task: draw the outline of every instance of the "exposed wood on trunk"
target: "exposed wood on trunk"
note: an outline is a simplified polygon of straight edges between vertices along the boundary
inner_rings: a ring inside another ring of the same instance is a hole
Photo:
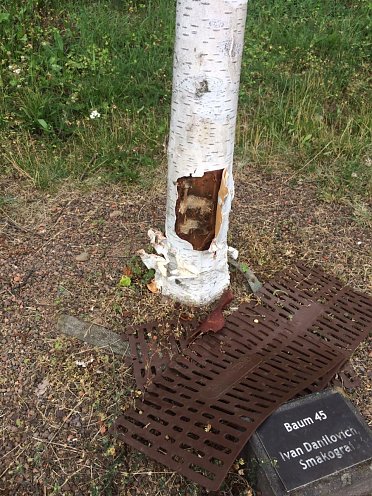
[[[175,229],[177,234],[180,238],[190,242],[194,249],[200,251],[207,250],[215,236],[216,216],[218,201],[218,195],[220,188],[223,170],[218,170],[205,173],[202,177],[185,177],[178,179],[177,184],[178,199],[176,205],[176,218]]]

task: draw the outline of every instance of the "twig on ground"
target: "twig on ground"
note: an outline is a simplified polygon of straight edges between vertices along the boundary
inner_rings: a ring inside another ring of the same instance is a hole
[[[16,287],[11,289],[11,291],[13,294],[17,293],[27,284],[29,280],[33,275],[35,273],[36,269],[35,267],[32,267],[28,272],[23,281],[19,283]]]
[[[11,453],[21,446],[21,444],[19,444],[6,453],[1,457],[0,456],[0,460],[4,459],[5,458]]]
[[[71,204],[75,199],[75,197],[64,204],[61,209],[53,223],[53,226],[55,226],[59,221],[65,211]]]
[[[76,408],[78,408],[84,400],[85,398],[85,396],[83,396],[79,402],[72,408],[70,412],[65,418],[62,423],[52,437],[48,442],[48,446],[53,441],[64,425],[67,421],[72,415],[72,414],[76,412]]]
[[[315,155],[308,161],[305,164],[295,171],[295,173],[290,176],[286,181],[287,183],[291,180],[297,175],[304,169],[306,168],[331,144],[332,144],[332,141],[330,141]]]
[[[14,227],[19,230],[26,233],[31,233],[39,235],[40,234],[36,233],[33,231],[22,226],[15,221],[1,208],[0,207],[0,211],[6,218],[6,222]]]
[[[10,463],[6,469],[0,474],[0,481],[2,478],[10,469],[18,459],[29,447],[31,443],[29,443],[25,448],[18,453],[17,454],[14,459],[12,459]]]
[[[82,450],[69,446],[66,444],[64,444],[56,442],[49,441],[48,444],[54,445],[67,450],[73,451],[77,453],[80,453]],[[34,436],[31,438],[34,439],[34,440],[44,444],[46,443],[46,440],[44,439],[38,438]]]
[[[85,465],[83,465],[83,466],[76,470],[73,474],[69,475],[61,485],[60,488],[62,489],[66,483],[74,477],[77,473],[81,472],[84,468],[89,468]]]
[[[98,153],[95,153],[87,164],[82,173],[80,177],[80,181],[83,181],[86,177],[88,173],[91,166],[94,165],[97,160],[98,156]]]
[[[60,459],[53,446],[52,444],[51,447],[51,448],[55,456],[55,460],[56,460],[62,472],[66,475],[67,475],[66,471],[64,469],[61,464]]]
[[[35,407],[36,409],[43,418],[45,423],[49,423],[49,420],[38,406],[37,402],[35,405]],[[54,427],[53,425],[53,428],[57,428],[59,427]]]

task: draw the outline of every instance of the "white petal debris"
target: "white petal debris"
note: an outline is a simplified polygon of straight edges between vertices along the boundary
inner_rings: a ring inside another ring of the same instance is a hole
[[[237,260],[239,255],[239,253],[237,249],[233,247],[229,246],[228,249],[228,254],[233,260]]]
[[[91,364],[94,360],[93,356],[92,358],[91,356],[90,359],[83,361],[85,360],[76,360],[75,363],[78,366],[83,368],[87,368],[89,364]]]

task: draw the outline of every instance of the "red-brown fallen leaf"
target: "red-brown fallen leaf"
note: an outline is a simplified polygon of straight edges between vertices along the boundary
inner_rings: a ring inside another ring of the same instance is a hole
[[[225,320],[224,316],[222,312],[225,307],[230,304],[234,297],[232,292],[230,290],[226,290],[222,295],[213,311],[209,315],[200,325],[189,337],[188,342],[191,342],[199,335],[210,331],[215,333],[222,329],[225,324]]]
[[[13,282],[19,283],[21,281],[21,277],[20,274],[16,274],[13,278]]]
[[[232,301],[234,297],[231,291],[227,290],[221,297],[217,304],[216,308],[212,311],[208,317],[202,322],[199,328],[199,332],[209,332],[207,331],[217,332],[222,329],[225,323],[225,320],[222,312],[225,307]]]
[[[129,266],[125,266],[123,269],[123,275],[129,277],[130,277],[134,274],[133,273],[130,267]]]
[[[157,286],[155,282],[155,279],[154,279],[149,283],[147,284],[147,288],[153,293],[157,293],[159,292],[159,288]]]
[[[100,427],[100,434],[103,435],[106,433],[107,429],[108,428],[104,425],[106,424],[102,424]]]

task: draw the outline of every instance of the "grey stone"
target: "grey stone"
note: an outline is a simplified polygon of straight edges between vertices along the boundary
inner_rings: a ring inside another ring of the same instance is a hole
[[[57,325],[58,330],[64,334],[71,336],[95,346],[120,355],[127,356],[129,355],[129,343],[125,341],[117,334],[101,326],[87,323],[77,318],[67,315],[62,315],[59,319]]]
[[[89,253],[85,252],[82,252],[82,253],[76,256],[75,259],[75,260],[79,262],[83,262],[88,261],[90,257]]]

